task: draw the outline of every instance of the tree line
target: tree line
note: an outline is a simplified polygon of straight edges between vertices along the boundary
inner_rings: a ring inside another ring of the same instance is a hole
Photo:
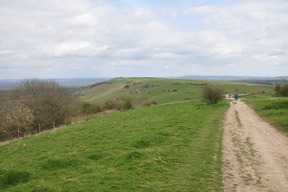
[[[25,80],[20,83],[20,85],[15,88],[10,92],[0,94],[0,141],[11,139],[17,137],[22,137],[29,134],[33,134],[71,122],[71,118],[79,114],[80,108],[80,102],[74,97],[63,87],[54,81],[43,81],[34,79],[32,80]]]

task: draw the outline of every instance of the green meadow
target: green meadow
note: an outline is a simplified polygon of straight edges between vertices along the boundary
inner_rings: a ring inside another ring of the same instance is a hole
[[[236,91],[247,92],[262,91],[264,87],[251,85],[216,81],[131,78],[127,79],[116,79],[106,82],[96,84],[76,93],[82,100],[94,103],[101,103],[122,96],[131,98],[135,107],[133,110],[112,113],[103,117],[94,118],[84,122],[26,138],[0,146],[0,191],[19,192],[82,192],[91,191],[112,192],[116,191],[127,192],[131,191],[164,192],[188,192],[222,191],[221,153],[222,147],[222,126],[225,113],[230,105],[225,100],[215,105],[208,105],[200,99],[203,83],[211,83],[223,88],[228,94]],[[150,101],[155,101],[159,105],[147,107],[140,107]]]
[[[229,105],[225,102],[215,105],[208,105],[198,101],[189,101],[159,106],[149,107],[111,114],[111,115],[36,136],[26,138],[0,147],[0,191],[21,191],[26,192],[35,191],[121,191],[221,191],[221,144],[222,132],[221,125],[224,113]]]

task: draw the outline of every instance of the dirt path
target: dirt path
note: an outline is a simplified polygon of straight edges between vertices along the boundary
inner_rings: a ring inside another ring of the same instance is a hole
[[[288,138],[264,121],[249,107],[244,102],[238,101],[233,101],[226,115],[226,120],[224,126],[223,151],[223,167],[224,191],[231,192],[288,192]]]

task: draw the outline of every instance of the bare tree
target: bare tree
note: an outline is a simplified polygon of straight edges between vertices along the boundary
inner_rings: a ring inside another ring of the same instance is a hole
[[[0,98],[0,140],[4,140],[11,139],[17,137],[21,137],[32,132],[32,124],[35,118],[32,113],[32,112],[29,108],[19,101],[16,101],[9,98],[9,97],[5,95],[1,95]]]
[[[65,123],[67,121],[69,121],[69,118],[77,114],[80,108],[76,99],[63,87],[54,81],[45,81],[35,79],[31,80],[25,80],[15,89],[14,93],[14,97],[20,100],[32,110],[35,117],[34,125],[33,126],[35,131],[39,131],[39,126],[42,130],[46,129],[50,129]]]

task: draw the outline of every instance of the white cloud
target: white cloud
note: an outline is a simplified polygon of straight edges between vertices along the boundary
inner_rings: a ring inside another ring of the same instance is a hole
[[[13,54],[14,50],[0,50],[0,55],[9,55]]]
[[[71,24],[76,26],[89,25],[87,26],[91,25],[90,26],[94,25],[98,23],[98,21],[94,16],[92,13],[84,13],[82,14],[81,14],[77,16],[76,16],[72,19],[71,20]]]
[[[44,52],[45,52],[49,55],[56,56],[71,55],[76,53],[88,47],[89,47],[90,44],[87,42],[83,42],[79,41],[81,42],[65,42],[58,44],[54,46],[48,47],[44,47]]]
[[[108,49],[108,46],[102,45],[104,46],[96,46],[91,44],[91,43],[84,41],[66,41],[68,42],[63,42],[45,46],[39,48],[34,54],[36,57],[38,54],[49,57],[53,57],[74,56],[95,56],[99,54],[100,54]]]
[[[156,59],[178,59],[182,56],[177,54],[171,53],[157,53],[159,54],[154,54],[152,57]]]
[[[117,3],[107,0],[37,0],[18,1],[14,0],[2,0],[0,6],[1,15],[0,20],[0,68],[13,68],[13,73],[1,72],[0,76],[16,78],[23,71],[34,70],[49,77],[50,73],[41,73],[46,70],[54,71],[53,75],[60,76],[64,74],[68,76],[108,76],[135,76],[161,74],[166,68],[166,76],[205,73],[210,74],[210,68],[216,75],[224,72],[228,73],[230,69],[240,66],[251,67],[230,72],[242,75],[251,68],[251,74],[259,75],[274,71],[274,75],[284,75],[288,60],[288,2],[279,0],[273,1],[242,1],[227,5],[213,4],[198,6],[189,3],[184,7],[171,7],[163,2],[159,8],[151,7],[143,1],[122,0],[126,4]],[[263,70],[253,70],[261,65]],[[270,70],[277,65],[277,70]],[[68,69],[72,71],[62,72]],[[29,66],[26,70],[24,66]],[[69,68],[68,64],[73,67]]]

